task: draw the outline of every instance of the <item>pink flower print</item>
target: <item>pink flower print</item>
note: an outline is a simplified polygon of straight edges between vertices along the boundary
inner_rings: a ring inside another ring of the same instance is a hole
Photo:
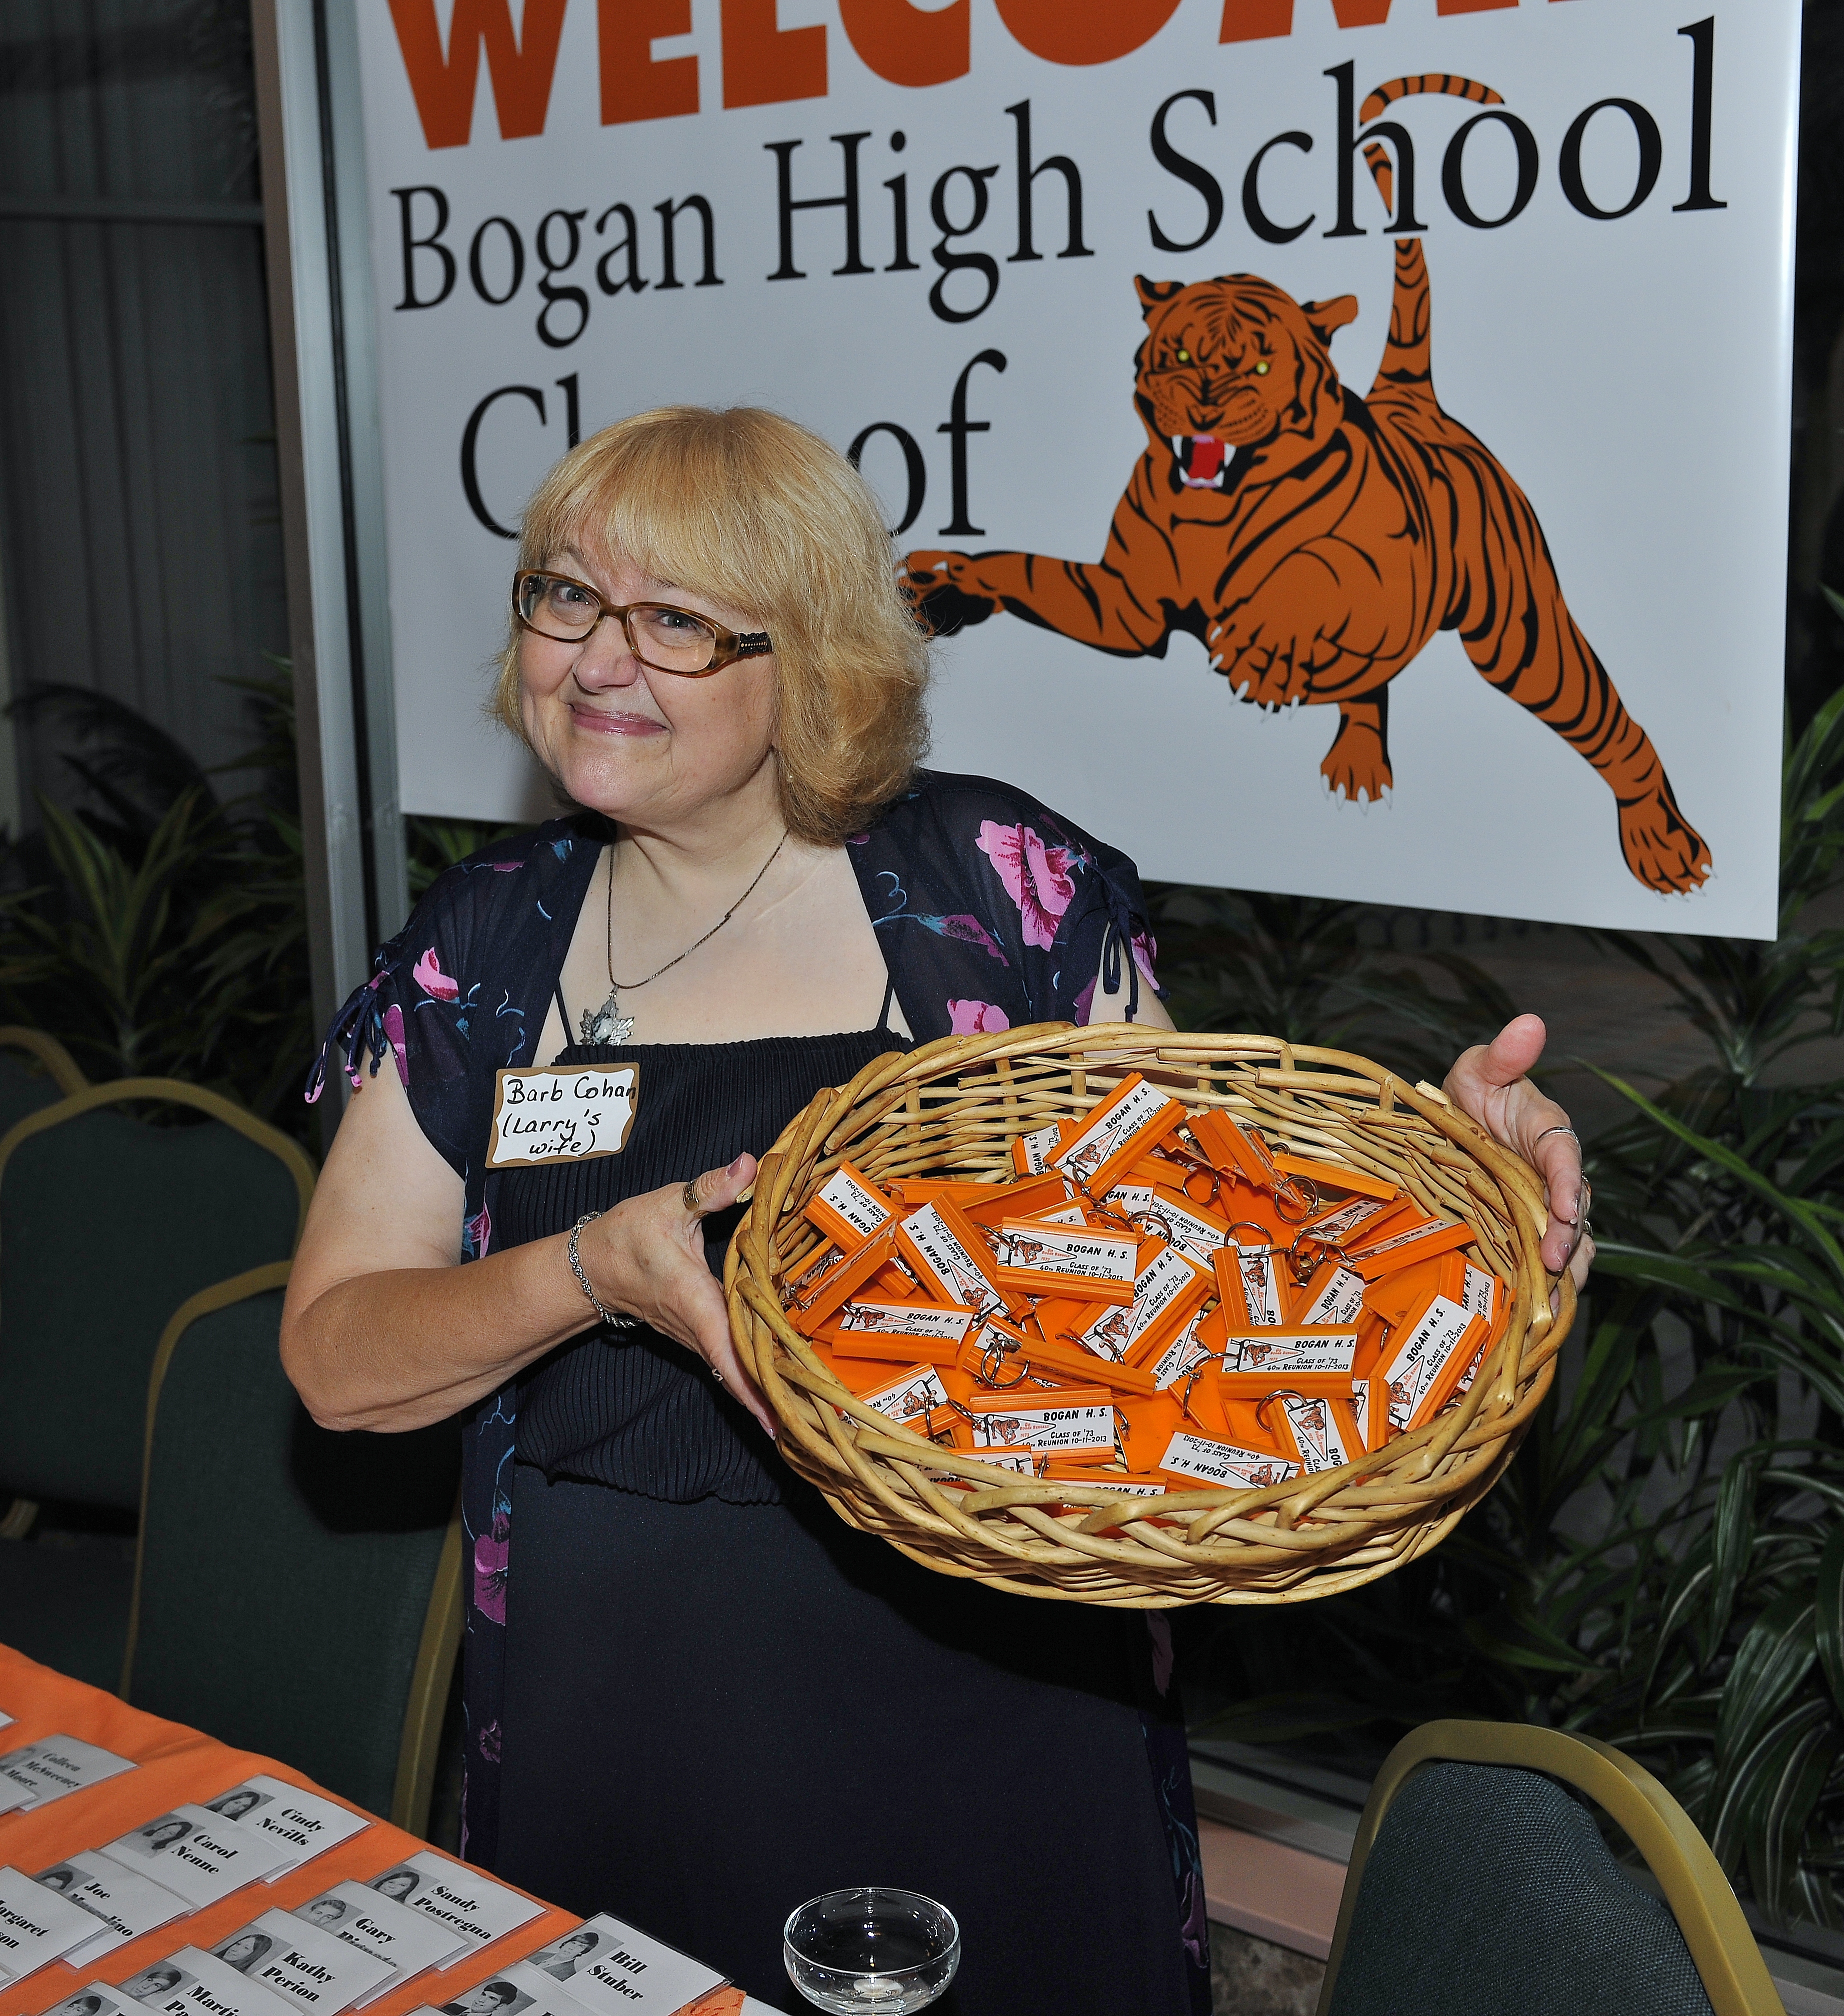
[[[458,981],[442,973],[435,948],[432,945],[412,968],[413,977],[426,993],[437,999],[452,1002],[458,998],[459,991]]]
[[[1010,1029],[1009,1016],[996,1004],[974,999],[951,999],[947,1002],[953,1034],[997,1033]]]
[[[401,1009],[393,1003],[385,1008],[381,1019],[385,1032],[394,1053],[400,1080],[407,1089],[410,1082],[404,1022]]]
[[[487,1250],[491,1234],[491,1219],[490,1210],[483,1206],[480,1211],[464,1222],[464,1249],[472,1258],[478,1259],[484,1256]]]
[[[951,939],[979,946],[990,957],[1003,965],[1008,964],[1005,954],[981,920],[969,913],[958,913],[936,919],[921,919],[926,927]]]
[[[1155,964],[1157,952],[1156,940],[1149,933],[1134,934],[1131,940],[1133,955],[1137,964],[1148,981],[1156,985]]]
[[[1073,856],[1068,848],[1047,846],[1028,825],[1010,826],[983,820],[976,844],[991,860],[1007,892],[1019,909],[1026,942],[1048,950],[1053,945],[1059,923],[1074,895],[1074,881],[1069,871]]]
[[[1090,1021],[1094,995],[1098,985],[1098,977],[1091,979],[1077,997],[1073,1007],[1073,1021],[1077,1026],[1087,1026]]]
[[[509,1557],[509,1532],[505,1521],[496,1520],[491,1532],[477,1536],[474,1552],[474,1593],[476,1608],[490,1621],[503,1626],[505,1622],[505,1593]]]

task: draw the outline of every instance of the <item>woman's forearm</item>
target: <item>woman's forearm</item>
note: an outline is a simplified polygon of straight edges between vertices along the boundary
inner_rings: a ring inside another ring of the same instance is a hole
[[[283,1366],[315,1421],[329,1428],[404,1431],[447,1418],[494,1391],[512,1374],[594,1322],[594,1316],[569,1269],[564,1234],[532,1242],[464,1265],[396,1269],[358,1273],[331,1283],[300,1308],[285,1313],[282,1338]]]

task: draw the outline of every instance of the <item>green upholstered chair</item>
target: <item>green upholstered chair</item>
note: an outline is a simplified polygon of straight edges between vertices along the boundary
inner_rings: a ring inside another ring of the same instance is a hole
[[[282,1372],[278,1350],[286,1265],[259,1269],[193,1298],[177,1313],[160,1343],[149,1387],[144,1495],[130,1642],[120,1691],[134,1705],[288,1762],[336,1793],[417,1834],[425,1831],[441,1723],[462,1628],[462,1534],[456,1512],[460,1434],[453,1423],[400,1435],[332,1432],[312,1423]]]
[[[202,1287],[293,1251],[314,1183],[313,1166],[299,1146],[219,1096],[173,1080],[131,1079],[84,1089],[19,1119],[0,1140],[0,1502],[15,1500],[0,1542],[0,1639],[41,1661],[100,1686],[113,1686],[120,1673],[131,1582],[126,1543],[62,1529],[24,1539],[36,1503],[51,1500],[113,1519],[125,1535],[138,1507],[147,1379],[162,1330],[177,1307]],[[158,1126],[138,1116],[152,1106],[204,1115],[190,1125]]]
[[[0,1026],[0,1136],[27,1114],[85,1089],[88,1081],[62,1043],[46,1032],[16,1025]],[[20,1538],[29,1530],[38,1507],[32,1500],[19,1500],[0,1514],[0,1540]]]
[[[1359,1825],[1317,2010],[1324,2016],[1785,2016],[1781,2003],[1727,1878],[1684,1810],[1655,1777],[1608,1744],[1558,1730],[1521,1725],[1444,1720],[1425,1725],[1396,1747],[1379,1773]],[[1576,1793],[1598,1805],[1638,1850],[1664,1900],[1640,1885],[1608,1850],[1593,1816]]]

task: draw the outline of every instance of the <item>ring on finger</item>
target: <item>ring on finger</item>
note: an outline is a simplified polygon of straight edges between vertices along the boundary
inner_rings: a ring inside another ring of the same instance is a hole
[[[709,1368],[714,1381],[720,1386],[724,1386],[725,1383],[722,1372],[714,1365]]]
[[[696,1179],[685,1182],[681,1195],[684,1208],[688,1214],[697,1215],[702,1212],[702,1206],[698,1195]]]

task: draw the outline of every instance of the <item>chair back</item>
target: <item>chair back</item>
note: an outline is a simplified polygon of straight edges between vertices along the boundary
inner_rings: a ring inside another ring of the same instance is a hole
[[[19,1120],[0,1141],[0,1493],[133,1510],[139,1502],[144,1410],[149,1373],[163,1328],[180,1303],[210,1283],[293,1254],[314,1184],[313,1166],[298,1145],[221,1096],[174,1080],[129,1079],[87,1089]],[[189,1108],[207,1117],[196,1125],[153,1126],[128,1110],[150,1103]]]
[[[1447,1722],[1426,1725],[1396,1748],[1379,1777],[1359,1828],[1320,2002],[1318,2016],[1472,2016],[1487,2007],[1497,2016],[1785,2016],[1780,2000],[1726,1878],[1686,1815],[1659,1782],[1611,1747],[1562,1732],[1515,1725]],[[1643,1888],[1609,1852],[1593,1815],[1570,1787],[1600,1804],[1639,1849],[1666,1901]]]
[[[147,1398],[146,1480],[132,1619],[120,1692],[133,1705],[291,1764],[337,1794],[419,1834],[426,1826],[438,1736],[462,1627],[462,1539],[456,1507],[460,1435],[453,1424],[398,1435],[330,1432],[311,1422],[282,1370],[278,1344],[287,1266],[261,1268],[192,1298],[174,1316],[160,1345]]]

